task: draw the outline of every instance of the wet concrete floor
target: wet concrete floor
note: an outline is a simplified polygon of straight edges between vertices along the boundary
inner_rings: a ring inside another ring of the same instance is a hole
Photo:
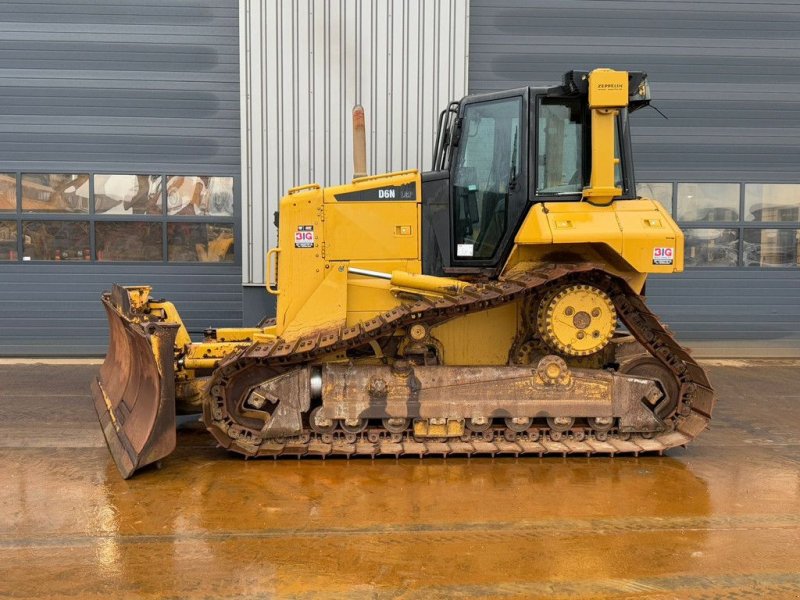
[[[96,365],[0,365],[0,598],[541,598],[798,598],[800,590],[800,362],[725,362],[707,365],[720,397],[713,427],[686,449],[672,450],[669,456],[602,458],[393,459],[244,461],[217,448],[201,431],[180,431],[177,450],[159,469],[146,470],[127,482],[120,478],[104,446],[87,390]]]

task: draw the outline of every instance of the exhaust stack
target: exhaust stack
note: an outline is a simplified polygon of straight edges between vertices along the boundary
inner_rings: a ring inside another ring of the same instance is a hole
[[[354,166],[353,179],[367,176],[365,119],[363,106],[359,104],[354,107],[352,112],[353,124],[353,154]]]

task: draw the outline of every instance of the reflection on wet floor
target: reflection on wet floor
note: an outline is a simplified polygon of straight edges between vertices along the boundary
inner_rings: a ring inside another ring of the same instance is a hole
[[[721,396],[713,430],[667,457],[613,458],[465,458],[245,461],[213,447],[209,436],[192,429],[179,432],[179,450],[164,461],[162,470],[147,469],[128,482],[121,479],[102,445],[88,393],[80,384],[90,378],[93,367],[47,367],[82,371],[61,374],[71,392],[34,389],[23,368],[0,365],[0,597],[136,597],[255,598],[620,597],[676,598],[699,597],[798,597],[800,591],[800,439],[797,432],[798,366],[710,369]],[[51,414],[51,424],[26,437],[41,414]]]

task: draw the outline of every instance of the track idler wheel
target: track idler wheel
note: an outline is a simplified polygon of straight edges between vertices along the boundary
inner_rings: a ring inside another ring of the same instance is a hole
[[[676,378],[662,363],[652,356],[644,356],[625,363],[620,367],[620,372],[624,374],[654,380],[659,384],[662,389],[664,397],[653,409],[654,414],[661,420],[668,418],[675,412],[680,394],[680,386]]]

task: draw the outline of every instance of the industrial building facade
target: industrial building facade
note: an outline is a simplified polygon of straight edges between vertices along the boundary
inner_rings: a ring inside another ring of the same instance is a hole
[[[10,3],[0,17],[0,129],[0,355],[96,355],[105,352],[106,326],[97,296],[113,282],[152,285],[156,296],[173,299],[194,334],[209,326],[253,324],[272,309],[264,289],[265,251],[276,242],[272,217],[282,193],[289,187],[314,181],[324,185],[346,181],[352,174],[351,107],[360,102],[366,109],[370,173],[430,166],[437,111],[465,94],[558,82],[565,71],[600,66],[649,72],[655,106],[632,116],[638,190],[668,206],[686,233],[686,272],[650,280],[647,291],[651,305],[688,345],[708,356],[800,356],[800,139],[797,130],[800,119],[800,6],[774,3],[504,0],[353,1],[167,0],[157,2],[61,0],[42,3]]]

